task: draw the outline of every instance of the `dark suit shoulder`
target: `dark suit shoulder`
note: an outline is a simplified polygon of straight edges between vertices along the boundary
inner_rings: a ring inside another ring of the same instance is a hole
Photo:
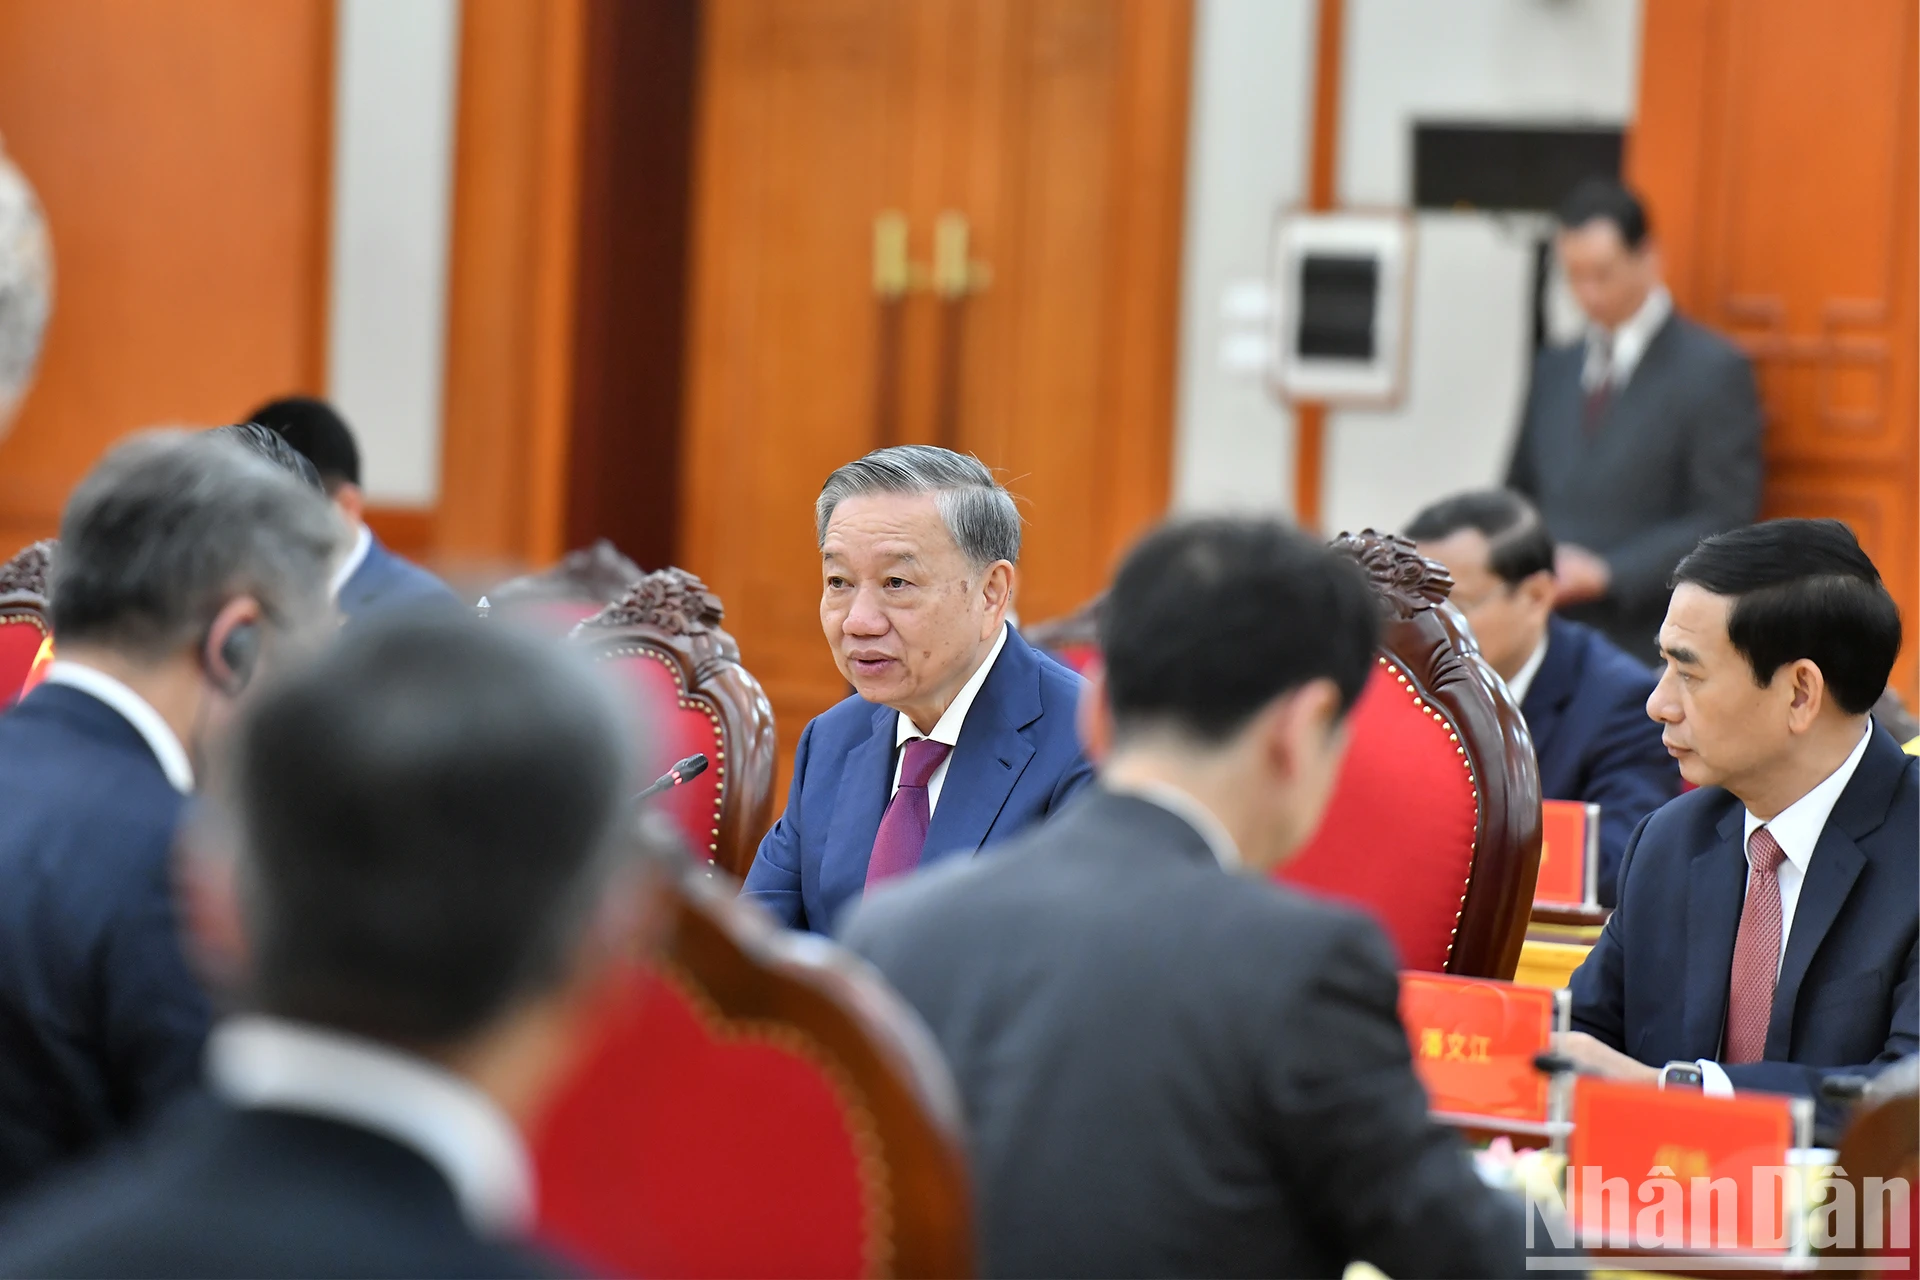
[[[1687,360],[1730,366],[1745,366],[1751,363],[1750,359],[1740,347],[1723,335],[1675,311],[1662,331],[1676,344],[1677,351]]]

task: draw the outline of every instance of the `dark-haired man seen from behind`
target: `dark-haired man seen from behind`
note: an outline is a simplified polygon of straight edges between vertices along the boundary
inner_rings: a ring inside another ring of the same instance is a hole
[[[1777,520],[1707,539],[1680,564],[1660,640],[1666,668],[1648,705],[1685,777],[1699,787],[1650,816],[1625,852],[1619,906],[1571,983],[1574,1028],[1564,1047],[1585,1069],[1621,1078],[1655,1080],[1669,1062],[1699,1069],[1710,1092],[1750,1089],[1814,1096],[1829,1073],[1869,1073],[1920,1048],[1920,978],[1915,974],[1920,911],[1920,765],[1869,717],[1902,643],[1899,610],[1850,531],[1836,520]]]
[[[248,420],[275,430],[315,466],[326,492],[346,523],[352,541],[333,581],[340,612],[351,622],[399,609],[457,606],[458,598],[438,577],[388,550],[365,522],[365,496],[361,486],[361,462],[357,443],[347,423],[328,402],[310,397],[284,397],[256,408]]]
[[[1678,314],[1660,277],[1659,258],[1641,202],[1614,181],[1594,179],[1579,185],[1559,210],[1556,252],[1589,327],[1583,342],[1537,354],[1506,485],[1534,500],[1558,543],[1557,597],[1571,617],[1597,627],[1644,662],[1656,660],[1653,639],[1665,610],[1669,574],[1703,536],[1750,522],[1757,515],[1761,482],[1761,417],[1751,363],[1732,343]]]
[[[172,891],[171,854],[176,826],[214,740],[261,674],[288,664],[335,629],[325,583],[340,542],[339,527],[320,494],[217,434],[154,433],[118,446],[78,485],[68,501],[52,566],[51,620],[58,655],[43,683],[0,719],[0,1145],[0,1197],[53,1167],[126,1133],[196,1079],[210,1012],[181,945]]]
[[[1554,543],[1540,516],[1524,498],[1508,490],[1487,490],[1454,495],[1422,510],[1404,529],[1423,555],[1444,564],[1456,583],[1451,599],[1467,617],[1482,652],[1519,701],[1537,752],[1543,795],[1551,799],[1595,803],[1601,806],[1597,892],[1602,905],[1613,906],[1622,850],[1639,821],[1679,792],[1679,772],[1645,706],[1655,684],[1655,674],[1596,630],[1554,614]]]
[[[638,871],[625,838],[627,752],[611,702],[589,672],[532,636],[466,625],[457,617],[386,619],[352,631],[313,667],[265,692],[245,718],[187,858],[199,930],[236,962],[247,1012],[219,1023],[208,1044],[208,1099],[185,1103],[136,1145],[22,1203],[0,1227],[0,1274],[12,1276],[490,1276],[553,1274],[556,1264],[521,1245],[535,1194],[520,1132],[557,1084],[595,1013],[600,979],[639,942]]]
[[[1522,1275],[1522,1205],[1480,1183],[1458,1138],[1430,1121],[1398,1013],[1395,956],[1380,929],[1362,914],[1297,894],[1268,878],[1318,826],[1345,751],[1346,716],[1371,672],[1377,624],[1372,593],[1353,564],[1274,521],[1217,519],[1164,526],[1128,555],[1105,602],[1099,629],[1107,672],[1082,705],[1092,754],[1102,761],[1097,787],[992,858],[948,864],[874,895],[855,910],[843,934],[926,1018],[956,1075],[968,1123],[985,1276],[1336,1276],[1356,1258],[1397,1276]]]

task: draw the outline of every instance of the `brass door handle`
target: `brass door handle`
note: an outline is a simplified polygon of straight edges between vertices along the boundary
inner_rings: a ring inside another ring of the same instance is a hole
[[[969,258],[970,226],[966,215],[949,209],[938,216],[934,232],[933,291],[944,300],[958,300],[988,287],[993,276],[987,263]]]
[[[909,293],[926,287],[927,271],[922,265],[911,262],[909,255],[909,223],[905,214],[897,210],[884,210],[875,217],[873,231],[872,281],[875,293],[884,301],[899,300]]]

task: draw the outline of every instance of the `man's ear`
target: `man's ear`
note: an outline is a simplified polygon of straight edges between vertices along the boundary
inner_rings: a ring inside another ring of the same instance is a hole
[[[1550,612],[1556,596],[1556,576],[1551,569],[1537,572],[1522,580],[1516,589],[1522,597],[1530,611]]]
[[[364,492],[358,485],[350,482],[343,482],[332,493],[332,501],[351,524],[357,525],[364,520],[365,502]]]
[[[1013,598],[1017,575],[1013,564],[1003,560],[994,563],[983,576],[980,589],[987,608],[987,626],[981,639],[991,638],[1005,618]]]
[[[1281,777],[1291,777],[1308,761],[1326,749],[1326,740],[1339,716],[1339,691],[1331,680],[1321,676],[1276,699],[1262,715],[1265,722],[1263,733],[1272,766]]]
[[[1813,724],[1824,707],[1828,696],[1824,674],[1812,660],[1803,658],[1786,665],[1776,672],[1774,680],[1787,682],[1789,727],[1795,732],[1803,732]]]
[[[1082,689],[1077,709],[1077,725],[1086,758],[1097,767],[1103,764],[1111,750],[1113,733],[1112,713],[1107,701],[1106,681],[1103,664],[1096,658],[1086,673],[1086,683]]]

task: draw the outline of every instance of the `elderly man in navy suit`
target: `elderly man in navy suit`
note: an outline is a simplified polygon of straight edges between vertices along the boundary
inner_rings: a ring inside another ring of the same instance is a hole
[[[829,932],[840,910],[875,884],[943,858],[966,855],[1007,839],[1056,810],[1092,777],[1075,730],[1080,677],[1028,646],[1006,621],[1016,582],[1021,523],[1012,498],[978,459],[931,446],[911,445],[878,450],[833,472],[815,504],[822,565],[822,626],[836,662],[856,693],[810,723],[801,734],[786,811],[762,842],[742,891],[791,927]]]
[[[1587,1071],[1621,1078],[1697,1084],[1714,1093],[1746,1089],[1814,1096],[1828,1074],[1870,1074],[1920,1048],[1920,858],[1920,761],[1906,755],[1870,714],[1901,648],[1900,614],[1876,569],[1845,526],[1833,520],[1778,520],[1706,539],[1679,566],[1660,642],[1667,666],[1648,705],[1685,777],[1699,787],[1649,817],[1624,854],[1618,908],[1571,982],[1573,1027],[1561,1049]]]
[[[1621,856],[1631,833],[1645,816],[1678,794],[1680,775],[1645,707],[1656,681],[1653,672],[1591,627],[1554,614],[1556,546],[1542,518],[1526,499],[1511,491],[1487,490],[1454,495],[1423,509],[1404,530],[1422,554],[1443,564],[1454,579],[1453,601],[1467,617],[1483,653],[1519,701],[1537,752],[1543,794],[1550,799],[1595,803],[1601,807],[1597,893],[1601,905],[1614,906]]]
[[[341,615],[351,621],[400,610],[456,606],[459,599],[437,576],[391,552],[372,532],[364,520],[365,496],[361,487],[361,464],[357,444],[347,423],[329,403],[309,397],[284,397],[254,409],[248,420],[273,429],[313,464],[326,491],[346,525],[352,540],[335,573],[333,585]]]
[[[326,583],[342,539],[321,493],[218,432],[143,436],[117,448],[73,491],[52,565],[51,622],[58,655],[45,681],[0,720],[0,1197],[48,1169],[123,1134],[197,1079],[210,1010],[181,945],[169,864],[177,822],[201,771],[207,743],[260,672],[287,662],[334,629]]]

